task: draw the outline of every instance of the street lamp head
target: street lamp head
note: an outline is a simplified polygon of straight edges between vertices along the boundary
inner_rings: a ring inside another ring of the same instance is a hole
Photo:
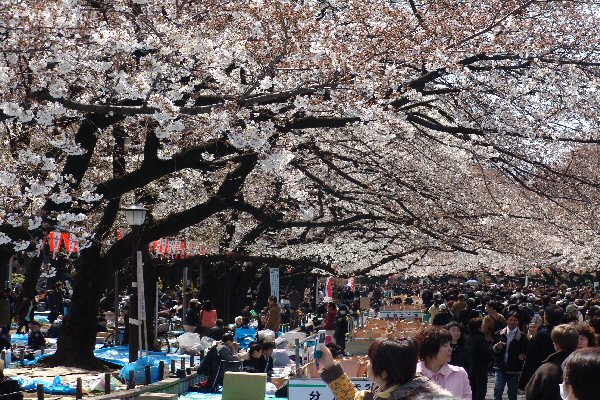
[[[142,225],[145,219],[146,215],[147,209],[142,206],[138,204],[132,204],[121,208],[121,210],[125,211],[126,220],[130,226],[137,226]]]

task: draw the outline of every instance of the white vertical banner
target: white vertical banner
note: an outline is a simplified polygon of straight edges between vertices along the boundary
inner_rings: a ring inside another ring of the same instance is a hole
[[[279,268],[270,268],[270,278],[271,292],[271,296],[276,296],[278,302],[280,300],[279,293],[280,284],[279,281]]]
[[[137,278],[138,300],[138,320],[143,321],[141,320],[146,320],[145,300],[144,289],[143,265],[142,260],[142,251],[137,251]]]

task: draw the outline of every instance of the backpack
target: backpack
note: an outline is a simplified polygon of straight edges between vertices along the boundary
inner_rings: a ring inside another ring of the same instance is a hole
[[[500,315],[497,320],[494,320],[494,318],[490,316],[494,322],[494,328],[493,332],[497,332],[506,327],[507,325],[503,317]]]

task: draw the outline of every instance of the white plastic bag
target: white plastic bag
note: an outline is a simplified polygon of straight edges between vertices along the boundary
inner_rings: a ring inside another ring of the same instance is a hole
[[[197,345],[198,349],[198,354],[200,351],[204,351],[206,352],[209,348],[213,346],[215,341],[212,338],[208,337],[202,337],[199,344]]]
[[[288,350],[282,349],[274,349],[272,356],[273,358],[273,367],[276,368],[283,368],[287,366],[291,363],[291,360],[287,351]]]
[[[100,374],[91,380],[88,388],[89,392],[98,391],[104,391],[105,385],[105,379],[104,374]],[[117,389],[117,387],[122,384],[117,378],[111,375],[110,382],[111,392]]]
[[[194,354],[194,347],[201,344],[201,339],[200,335],[196,333],[187,332],[177,337],[177,339],[179,346],[179,352],[185,354]]]
[[[277,390],[277,388],[273,383],[269,382],[267,382],[266,385],[266,390],[265,394],[269,396],[274,396]]]
[[[274,342],[276,337],[275,332],[271,330],[267,329],[258,332],[258,337],[259,341],[266,342]]]
[[[290,331],[282,334],[281,338],[285,339],[294,344],[295,340],[295,339],[299,339],[302,343],[306,338],[306,333],[304,332],[294,331]]]
[[[275,340],[274,345],[275,343],[275,348],[280,349],[285,349],[289,347],[290,342],[286,339],[282,337],[279,337]]]
[[[194,355],[200,355],[202,351],[203,352],[207,352],[209,348],[213,346],[215,341],[209,337],[202,337],[199,343],[193,345],[193,347],[185,352],[185,354]]]

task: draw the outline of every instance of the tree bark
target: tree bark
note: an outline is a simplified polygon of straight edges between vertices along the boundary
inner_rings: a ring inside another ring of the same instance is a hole
[[[11,249],[6,246],[2,246],[0,249],[0,284],[2,284],[2,288],[4,288],[9,278],[10,272],[9,274],[10,261],[12,257],[15,253],[13,249]]]
[[[93,352],[95,345],[98,303],[101,295],[106,286],[106,278],[105,269],[100,256],[100,245],[95,244],[81,252],[77,267],[77,273],[74,278],[72,304],[70,311],[64,320],[59,339],[57,352],[52,356],[47,358],[44,363],[45,366],[70,366],[96,370],[106,370],[106,366],[94,356]]]

